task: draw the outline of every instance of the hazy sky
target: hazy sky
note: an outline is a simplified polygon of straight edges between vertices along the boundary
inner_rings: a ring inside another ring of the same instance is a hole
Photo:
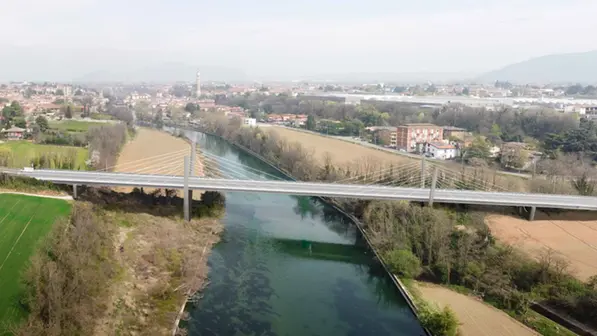
[[[454,72],[477,73],[533,57],[553,53],[597,50],[597,39],[589,37],[597,30],[597,0],[416,0],[312,0],[290,1],[268,0],[256,1],[232,0],[3,0],[0,9],[0,61],[15,63],[8,66],[0,63],[0,78],[3,71],[32,73],[43,72],[47,77],[59,73],[66,77],[111,67],[124,68],[168,61],[178,61],[196,65],[215,65],[241,69],[251,76],[296,76],[303,74],[374,72]]]

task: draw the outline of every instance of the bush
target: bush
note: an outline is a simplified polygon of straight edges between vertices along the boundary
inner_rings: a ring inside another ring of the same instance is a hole
[[[458,326],[459,324],[454,312],[450,308],[446,306],[443,310],[439,311],[434,310],[427,307],[421,310],[419,315],[422,326],[430,331],[433,336],[454,336],[458,335]]]
[[[407,250],[394,250],[387,253],[384,258],[391,272],[398,275],[402,277],[410,278],[414,278],[421,274],[422,270],[420,260],[411,252]]]

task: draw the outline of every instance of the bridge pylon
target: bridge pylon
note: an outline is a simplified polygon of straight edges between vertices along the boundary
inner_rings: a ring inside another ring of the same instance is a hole
[[[183,201],[183,205],[184,221],[190,221],[190,213],[191,195],[189,188],[189,182],[190,160],[189,156],[184,156],[184,174],[183,195],[184,199]]]

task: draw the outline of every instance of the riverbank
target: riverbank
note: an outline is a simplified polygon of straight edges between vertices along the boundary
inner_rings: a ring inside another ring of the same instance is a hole
[[[494,242],[484,221],[484,213],[475,210],[469,211],[447,206],[434,209],[401,202],[342,200],[343,206],[350,208],[357,217],[363,219],[366,229],[374,239],[374,245],[381,250],[384,258],[390,258],[393,270],[399,273],[406,269],[414,270],[408,274],[415,277],[420,275],[437,282],[465,286],[480,293],[496,305],[522,318],[529,307],[531,295],[541,295],[536,300],[556,305],[564,299],[560,294],[574,280],[559,270],[553,260],[542,264],[516,252],[511,248]],[[314,166],[309,154],[300,144],[286,142],[258,128],[244,128],[223,120],[205,120],[205,128],[262,154],[285,170],[305,181],[334,181],[337,171],[332,163],[321,167]],[[573,294],[573,306],[582,305],[594,291],[585,284],[578,283],[578,292]],[[572,308],[564,311],[586,323],[590,323],[590,310]],[[538,288],[553,287],[555,291],[538,293]]]
[[[134,335],[146,332],[153,335],[170,335],[181,304],[205,285],[208,271],[207,258],[213,245],[218,242],[222,227],[218,219],[213,217],[193,218],[189,223],[182,220],[178,214],[183,201],[177,198],[136,193],[125,194],[112,191],[87,188],[81,192],[79,200],[73,203],[73,210],[70,220],[56,223],[31,259],[30,264],[22,276],[27,288],[21,301],[25,303],[29,314],[21,326],[10,330],[19,335],[53,335],[76,334],[82,332],[93,335],[103,335],[117,333],[123,335]],[[51,307],[57,314],[49,316],[42,313]],[[46,288],[51,283],[57,287]],[[50,259],[48,252],[56,257]]]
[[[219,218],[224,213],[224,200],[221,194],[212,192],[196,194],[191,204],[193,219],[186,223],[181,217],[183,200],[173,194],[149,193],[136,189],[128,193],[104,188],[100,189],[80,187],[78,200],[72,202],[74,210],[69,220],[56,223],[30,261],[31,265],[22,273],[23,280],[27,287],[26,296],[17,300],[24,302],[29,312],[27,319],[19,326],[12,326],[10,330],[19,335],[55,335],[78,334],[105,335],[109,334],[130,335],[146,334],[157,335],[172,335],[173,325],[177,329],[180,307],[206,285],[208,271],[207,260],[212,248],[219,240],[223,228]],[[128,145],[128,153],[123,152],[124,167],[130,167],[155,155],[168,154],[175,151],[189,155],[190,147],[187,142],[163,132],[143,130]],[[7,177],[0,179],[0,190],[26,190],[50,198],[64,197],[60,187],[28,179]],[[51,308],[56,314],[49,317],[43,313]],[[171,151],[166,147],[173,142],[177,148]],[[52,282],[56,287],[46,288]],[[197,168],[203,164],[198,161]]]

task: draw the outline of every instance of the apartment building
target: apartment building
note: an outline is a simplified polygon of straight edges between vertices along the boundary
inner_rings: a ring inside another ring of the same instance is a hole
[[[397,143],[397,149],[402,149],[408,152],[413,152],[417,151],[417,144],[422,144],[434,142],[438,142],[443,140],[443,127],[428,123],[413,123],[411,124],[407,124],[397,127],[396,141]]]
[[[373,126],[371,127],[367,127],[366,130],[372,133],[373,138],[375,143],[379,143],[383,138],[383,142],[386,142],[389,147],[393,148],[397,148],[397,131],[396,127]]]

